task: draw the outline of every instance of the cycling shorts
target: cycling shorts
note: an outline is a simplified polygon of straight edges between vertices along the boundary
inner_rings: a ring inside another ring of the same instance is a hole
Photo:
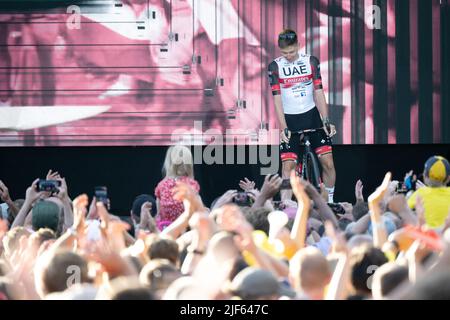
[[[305,113],[292,115],[290,114],[284,114],[289,131],[293,132],[298,131],[321,128],[324,126],[318,109],[316,107]],[[300,136],[297,134],[291,134],[291,136],[289,144],[283,143],[280,144],[281,162],[289,161],[293,161],[297,162],[303,151],[304,147],[300,145]],[[325,131],[321,130],[310,134],[309,133],[311,148],[319,157],[332,153],[332,140],[326,135]]]

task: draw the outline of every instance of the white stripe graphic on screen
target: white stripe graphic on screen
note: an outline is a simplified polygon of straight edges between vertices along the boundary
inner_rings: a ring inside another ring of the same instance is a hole
[[[17,131],[28,130],[67,123],[96,116],[109,110],[111,106],[54,106],[50,107],[36,106],[31,106],[27,107],[14,107],[0,108],[0,129],[14,130]]]

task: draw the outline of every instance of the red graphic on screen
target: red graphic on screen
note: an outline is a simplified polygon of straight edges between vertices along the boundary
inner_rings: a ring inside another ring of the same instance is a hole
[[[80,4],[81,16],[65,8],[35,9],[25,12],[0,12],[0,109],[20,107],[79,107],[79,119],[31,130],[8,130],[0,128],[0,145],[68,146],[77,145],[170,145],[174,130],[192,130],[195,121],[201,121],[203,129],[234,130],[245,139],[262,129],[276,129],[278,125],[267,77],[267,65],[280,55],[277,45],[277,35],[285,26],[297,30],[302,52],[315,55],[320,60],[323,86],[330,106],[330,115],[338,130],[337,143],[384,143],[376,137],[379,127],[386,131],[386,143],[396,143],[397,130],[402,130],[395,122],[396,62],[395,0],[388,0],[383,14],[387,21],[384,49],[387,53],[386,96],[386,124],[381,116],[374,116],[374,103],[379,85],[374,77],[376,34],[362,14],[355,15],[354,11],[364,12],[373,1],[367,1],[359,9],[352,8],[349,0],[343,0],[331,8],[328,1],[311,3],[301,0],[284,5],[282,1],[192,0],[124,0],[107,2],[99,7]],[[417,37],[411,30],[411,108],[405,117],[410,118],[411,142],[418,142],[418,74]],[[440,140],[439,107],[440,102],[439,81],[440,55],[433,51],[433,67],[437,74],[433,78],[434,135],[431,142]],[[352,31],[356,23],[364,33],[363,43],[357,44],[364,49],[363,72],[351,72],[357,62],[351,51]],[[108,110],[93,116],[83,116],[84,108],[93,106],[108,106]],[[433,16],[438,20],[439,1],[433,1]],[[410,9],[413,20],[417,7],[412,4]],[[335,28],[333,21],[339,24],[338,32],[330,33]],[[299,77],[288,81],[301,81],[311,80]],[[432,39],[440,36],[438,27]]]

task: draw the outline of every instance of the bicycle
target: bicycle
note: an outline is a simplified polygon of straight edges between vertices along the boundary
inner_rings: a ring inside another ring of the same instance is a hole
[[[300,145],[305,147],[305,151],[303,154],[301,164],[302,164],[300,173],[297,170],[297,174],[305,180],[308,181],[320,192],[322,183],[319,166],[319,162],[314,151],[311,148],[311,144],[309,135],[319,131],[324,130],[324,128],[319,128],[315,129],[310,129],[298,131],[291,131],[291,139],[293,135],[299,135]],[[288,135],[287,128],[284,134]],[[289,145],[286,144],[287,149],[290,149]]]

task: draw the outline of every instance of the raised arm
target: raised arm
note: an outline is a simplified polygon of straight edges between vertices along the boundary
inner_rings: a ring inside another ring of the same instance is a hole
[[[401,195],[397,195],[393,197],[388,201],[388,209],[392,212],[397,214],[402,220],[404,224],[414,225],[418,225],[418,219],[410,209],[408,206],[405,196]]]
[[[301,181],[299,177],[296,176],[295,171],[292,171],[290,179],[293,192],[297,199],[298,203],[298,207],[297,212],[294,223],[291,233],[291,237],[297,245],[299,250],[305,247],[307,222],[309,214],[310,204],[310,199],[306,193],[305,188]]]
[[[313,185],[306,181],[302,181],[305,187],[305,191],[314,203],[317,208],[318,213],[322,221],[327,221],[327,220],[332,222],[335,228],[338,228],[338,220],[326,201]]]
[[[287,137],[284,130],[287,129],[287,124],[285,119],[284,112],[281,95],[281,91],[279,77],[279,69],[277,64],[274,60],[268,67],[268,71],[269,83],[271,86],[272,93],[274,100],[275,109],[278,121],[279,127],[281,130],[281,140],[286,143],[289,143],[290,135],[289,132]]]
[[[349,259],[349,250],[343,232],[337,232],[331,222],[327,221],[325,224],[326,232],[328,236],[332,241],[333,254],[337,255],[338,261],[329,284],[325,300],[342,300],[346,299],[348,295],[348,291],[347,289],[351,280],[351,275]]]
[[[254,204],[253,204],[252,208],[257,208],[264,207],[265,204],[267,200],[272,198],[278,193],[281,186],[283,180],[282,179],[277,173],[276,175],[270,176],[269,175],[265,177],[265,180],[260,192],[257,196]]]
[[[225,205],[219,212],[217,216],[217,223],[223,230],[236,233],[235,242],[241,252],[244,256],[248,254],[252,257],[254,261],[261,269],[265,269],[277,274],[277,270],[273,268],[271,260],[256,244],[253,239],[253,232],[254,230],[252,226],[245,218],[237,205]]]
[[[15,218],[11,226],[11,229],[18,226],[23,226],[25,222],[26,218],[30,211],[35,201],[42,197],[47,197],[50,195],[49,192],[41,192],[37,191],[37,186],[39,179],[35,179],[37,180],[34,180],[31,186],[27,189],[24,203],[21,208],[19,212]]]
[[[7,204],[12,215],[15,217],[19,211],[19,209],[15,206],[14,202],[11,198],[9,192],[9,190],[5,184],[0,180],[0,199]]]
[[[375,192],[370,195],[368,199],[373,232],[374,246],[381,249],[383,245],[387,240],[387,234],[385,226],[382,220],[382,215],[383,213],[381,208],[380,203],[384,198],[389,186],[391,179],[391,174],[389,171],[385,176],[383,181],[381,185],[377,188]]]
[[[193,233],[192,239],[191,243],[188,248],[188,253],[185,258],[183,264],[180,271],[184,274],[191,274],[196,267],[201,258],[206,251],[209,240],[212,236],[216,228],[215,223],[207,213],[195,212],[189,221],[189,225]]]
[[[193,188],[189,185],[178,181],[176,186],[172,191],[174,199],[179,201],[183,201],[184,206],[185,210],[175,221],[162,231],[161,234],[172,237],[174,239],[176,239],[187,229],[189,220],[194,212],[206,212],[207,210],[203,204],[201,198]]]
[[[59,187],[58,197],[60,198],[63,204],[64,208],[64,230],[66,230],[72,226],[74,222],[74,216],[72,206],[72,202],[68,194],[68,190],[67,185],[65,178],[60,178],[61,183],[61,187]]]

